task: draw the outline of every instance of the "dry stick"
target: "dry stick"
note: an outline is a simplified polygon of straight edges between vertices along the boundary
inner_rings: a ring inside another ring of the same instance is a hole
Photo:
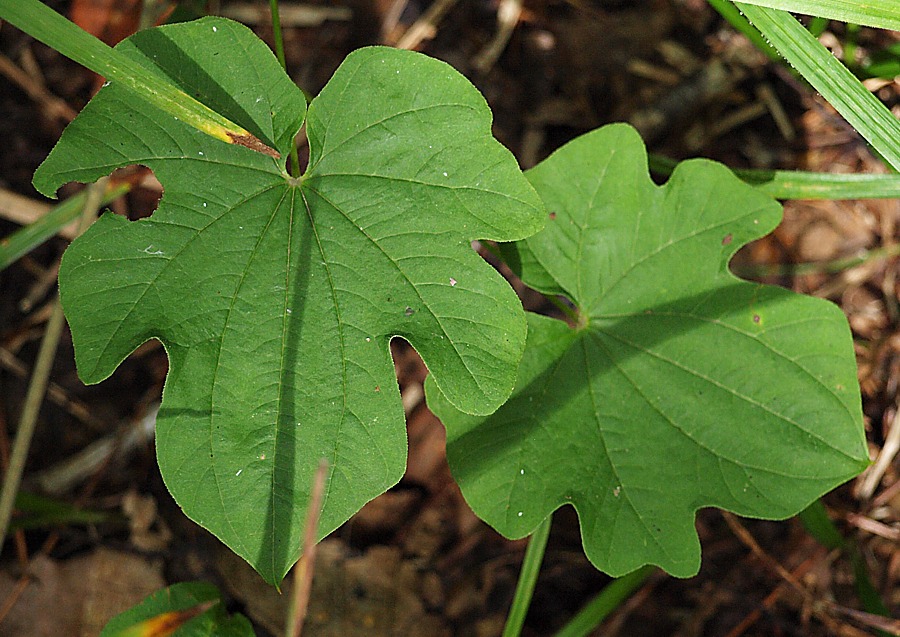
[[[6,56],[0,54],[0,72],[11,81],[17,85],[34,101],[39,104],[47,115],[61,120],[67,123],[73,120],[77,114],[65,101],[51,93],[41,82],[30,76]]]
[[[737,519],[734,515],[726,511],[721,511],[722,515],[738,539],[750,549],[752,553],[777,574],[789,585],[799,593],[814,615],[832,629],[838,620],[832,616],[840,614],[853,619],[868,626],[900,636],[900,621],[865,612],[852,610],[829,601],[815,596],[790,572],[760,546],[752,535]],[[847,624],[837,624],[843,626]]]
[[[329,465],[327,460],[323,458],[320,462],[315,475],[308,509],[304,536],[303,555],[294,568],[295,574],[292,601],[288,617],[288,624],[286,632],[288,637],[300,637],[304,621],[307,613],[312,584],[317,544],[317,532],[327,471]]]
[[[25,575],[18,581],[13,589],[0,607],[0,625],[18,601],[21,596],[25,591],[31,582],[31,576]]]
[[[768,567],[778,574],[783,580],[789,584],[803,596],[808,601],[813,601],[812,595],[799,580],[775,559],[768,554],[756,541],[752,535],[737,519],[734,515],[726,511],[721,511],[722,515],[732,531],[742,543],[750,549],[752,553],[765,563]]]
[[[762,609],[770,610],[781,597],[787,589],[787,585],[782,582],[764,598],[760,604],[753,610],[745,616],[743,620],[728,633],[725,637],[740,637],[746,633],[762,616]],[[802,577],[818,563],[820,556],[815,555],[808,558],[795,568],[792,574],[797,578]]]
[[[392,43],[389,39],[398,25],[403,13],[410,0],[393,0],[383,18],[380,31],[381,43],[391,45]]]
[[[27,568],[23,568],[23,574],[0,608],[0,623],[16,604],[34,578]],[[100,466],[95,469],[94,474],[75,499],[73,505],[77,508],[83,507],[96,489],[113,457],[112,452]],[[55,528],[48,536],[38,551],[34,556],[48,556],[55,547],[60,537],[59,531]]]
[[[456,4],[457,0],[436,0],[429,8],[421,18],[411,25],[396,44],[396,48],[401,49],[415,49],[423,40],[431,39],[436,31],[438,25],[448,11]]]
[[[70,396],[66,390],[58,384],[51,381],[48,385],[46,398],[64,410],[72,417],[95,430],[99,430],[106,426],[104,422],[92,415],[84,403]],[[13,375],[20,378],[25,378],[30,374],[27,366],[10,351],[0,345],[0,369],[4,369]]]
[[[32,378],[29,386],[11,454],[10,463],[0,490],[0,553],[2,553],[2,542],[6,537],[14,505],[40,408],[46,391],[52,366],[63,325],[64,318],[61,306],[57,300],[38,353]],[[78,232],[83,232],[93,221],[96,216],[98,206],[106,186],[107,178],[103,178],[90,186]]]
[[[0,473],[5,473],[9,467],[10,446],[10,442],[8,434],[7,421],[5,417],[4,411],[0,408]],[[18,561],[23,568],[28,564],[28,549],[23,530],[17,529],[14,538]],[[0,613],[0,623],[2,623],[3,613]]]
[[[519,21],[522,11],[522,0],[500,0],[497,15],[498,26],[493,39],[488,44],[475,58],[473,65],[480,73],[487,73],[494,65],[506,47]]]
[[[900,420],[897,416],[900,411],[900,397],[898,397],[894,414],[886,440],[874,463],[866,474],[856,494],[862,500],[869,500],[880,483],[885,473],[900,450]]]

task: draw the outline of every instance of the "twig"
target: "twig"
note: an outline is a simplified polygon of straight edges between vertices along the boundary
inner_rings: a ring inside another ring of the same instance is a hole
[[[497,12],[497,30],[493,38],[475,58],[473,65],[479,72],[486,73],[492,68],[506,47],[513,32],[519,21],[522,10],[522,0],[500,0]]]
[[[72,121],[78,113],[64,101],[49,92],[43,84],[30,76],[7,57],[0,53],[0,72],[12,82],[18,86],[35,102],[39,105],[46,116],[61,120],[66,123]]]
[[[897,417],[897,411],[900,407],[900,397],[898,397],[889,431],[884,444],[875,461],[866,474],[857,492],[857,497],[866,501],[870,498],[881,481],[886,471],[900,450],[900,424]]]
[[[52,205],[13,192],[4,188],[0,188],[0,217],[14,222],[20,225],[26,225],[36,221],[45,215],[52,209]],[[60,231],[60,235],[68,239],[74,238],[77,227],[77,221],[66,226]]]
[[[775,572],[784,582],[799,593],[814,616],[833,629],[837,620],[835,615],[843,615],[847,617],[852,617],[861,623],[887,631],[894,631],[895,627],[889,627],[891,622],[895,622],[894,626],[900,625],[900,621],[893,620],[873,613],[851,610],[814,595],[798,580],[797,576],[790,572],[760,546],[752,535],[737,519],[733,514],[723,511],[722,515],[738,539],[758,558],[769,568]],[[900,635],[900,632],[891,632],[891,634]]]
[[[871,534],[882,537],[896,543],[900,540],[900,529],[888,525],[863,515],[852,513],[847,515],[847,522],[856,527]]]
[[[770,610],[784,593],[787,588],[786,583],[781,583],[764,598],[760,604],[744,617],[744,618],[738,625],[731,629],[725,637],[740,637],[762,617],[763,613],[763,609]],[[796,578],[802,577],[818,563],[819,556],[814,555],[806,559],[798,566],[794,569],[793,574]]]
[[[155,404],[138,420],[115,432],[92,443],[77,453],[29,478],[45,492],[51,495],[59,495],[68,491],[75,485],[83,482],[117,457],[125,457],[135,449],[153,440],[159,405]]]
[[[105,427],[105,422],[93,416],[84,404],[78,400],[70,396],[64,388],[51,380],[47,389],[47,398],[52,402],[66,411],[69,415],[95,430],[99,430]],[[7,370],[12,374],[20,378],[27,378],[28,370],[25,364],[10,351],[0,345],[0,368]]]
[[[288,617],[288,624],[286,632],[289,637],[300,637],[304,621],[307,613],[312,584],[317,544],[317,532],[328,465],[327,459],[322,458],[315,474],[308,509],[304,536],[303,555],[294,568],[294,586],[291,607]]]
[[[280,21],[283,27],[287,28],[298,27],[307,28],[320,26],[327,21],[348,21],[352,19],[352,9],[347,6],[321,6],[309,4],[283,3],[279,5]],[[230,3],[221,11],[221,15],[244,23],[253,25],[269,22],[270,18],[270,13],[265,7],[253,2]]]
[[[62,308],[57,300],[38,353],[32,378],[29,386],[11,454],[9,467],[0,490],[0,552],[2,552],[2,539],[6,537],[14,505],[40,408],[45,394],[57,347],[64,323]],[[93,222],[108,179],[104,178],[90,186],[78,231],[82,232]]]
[[[396,48],[409,50],[414,49],[424,40],[432,38],[436,32],[437,26],[449,10],[456,4],[457,0],[436,0],[422,16],[412,25],[407,30],[396,44]]]
[[[752,535],[737,519],[734,515],[726,511],[721,511],[722,515],[732,531],[743,544],[772,570],[778,574],[781,578],[801,594],[805,600],[812,601],[812,595],[797,578],[776,560],[763,550]]]
[[[392,34],[399,24],[403,13],[410,0],[393,0],[390,6],[384,16],[381,27],[381,37],[382,43],[391,45]]]

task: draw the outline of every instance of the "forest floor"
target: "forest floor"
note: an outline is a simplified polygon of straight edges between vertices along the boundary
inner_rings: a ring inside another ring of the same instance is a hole
[[[886,172],[858,135],[813,91],[734,32],[704,0],[562,0],[517,2],[489,0],[364,0],[302,4],[284,0],[282,10],[288,71],[309,96],[317,93],[349,50],[377,42],[416,49],[451,63],[482,91],[495,113],[495,134],[527,169],[573,137],[611,121],[629,121],[639,129],[651,151],[676,159],[702,155],[736,168],[797,169],[826,172]],[[183,515],[164,487],[155,460],[151,428],[167,370],[166,354],[156,341],[140,347],[108,381],[86,388],[77,378],[67,332],[59,350],[24,477],[25,488],[101,515],[16,531],[6,545],[0,565],[0,635],[96,635],[106,620],[161,587],[178,581],[208,580],[222,588],[230,609],[250,616],[260,635],[281,634],[288,599],[264,584],[247,565]],[[423,402],[424,365],[408,345],[394,342],[395,361],[408,422],[410,449],[407,476],[322,542],[305,635],[406,635],[487,637],[501,634],[526,543],[505,540],[472,514],[451,477],[445,458],[443,427]],[[900,237],[900,203],[896,200],[786,202],[783,223],[773,234],[743,249],[734,263],[763,269],[763,281],[831,300],[843,309],[852,327],[873,467],[823,499],[830,515],[858,548],[863,566],[889,609],[900,611],[900,465],[894,460],[900,372],[898,259],[872,256],[851,267],[833,268],[831,262],[895,245]],[[655,574],[596,631],[605,636],[846,636],[879,634],[854,593],[854,566],[848,554],[818,545],[796,518],[780,522],[734,519],[706,509],[696,519],[704,554],[701,572],[688,580]],[[0,238],[43,208],[30,178],[70,120],[100,84],[94,75],[5,24],[0,29],[0,139]],[[54,298],[56,267],[68,239],[56,237],[0,273],[0,461],[5,467],[32,367]],[[568,506],[557,513],[524,635],[551,635],[611,580],[586,562],[574,512]],[[84,0],[49,2],[111,43],[156,18],[164,1]],[[900,35],[832,24],[821,37],[839,56],[852,37],[858,60],[900,40]],[[209,2],[211,11],[243,20],[271,45],[267,2]],[[111,207],[133,219],[151,214],[161,193],[150,178]],[[871,90],[897,112],[900,107],[900,81],[869,80]],[[782,274],[781,265],[820,263],[804,275]],[[899,634],[896,624],[885,623],[882,634]],[[9,192],[28,198],[9,202]]]

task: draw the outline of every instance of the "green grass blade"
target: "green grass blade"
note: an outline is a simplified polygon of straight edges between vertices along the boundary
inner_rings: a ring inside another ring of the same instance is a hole
[[[893,30],[900,30],[900,3],[894,0],[744,0],[744,4],[748,4],[827,18],[845,22]]]
[[[42,217],[35,222],[21,228],[10,235],[0,240],[0,271],[56,234],[65,226],[80,215],[87,197],[87,191],[85,190],[69,198],[51,209]],[[123,183],[109,186],[100,200],[100,205],[104,206],[126,193],[130,190],[130,185]]]
[[[882,156],[894,168],[900,170],[900,123],[892,113],[854,77],[852,73],[809,33],[799,22],[786,12],[736,1],[738,7],[766,38],[828,102],[834,106],[847,120]]]
[[[821,499],[817,499],[797,515],[806,529],[820,544],[831,550],[846,548],[847,542],[829,516]]]
[[[501,637],[518,637],[521,633],[531,600],[548,540],[553,516],[549,515],[538,527],[530,538],[525,554],[513,600]]]
[[[275,157],[279,154],[246,130],[210,109],[168,82],[149,72],[37,0],[0,0],[0,17],[40,41],[112,82],[118,82],[151,103],[201,131],[222,141],[243,146]]]
[[[589,634],[595,629],[645,582],[656,569],[651,566],[645,566],[614,580],[584,606],[561,630],[556,633],[555,637],[584,637]]]
[[[782,200],[805,199],[832,200],[855,199],[885,199],[900,198],[900,174],[842,174],[784,170],[730,169],[742,180],[774,198]],[[671,174],[678,162],[670,158],[651,154],[649,158],[650,169],[655,173],[666,176]]]
[[[11,520],[10,530],[14,531],[20,529],[26,530],[46,528],[68,525],[91,525],[117,519],[124,524],[125,520],[107,512],[80,508],[65,502],[20,490],[15,499],[15,508],[21,515]]]
[[[743,35],[762,52],[775,62],[781,62],[781,58],[778,54],[768,43],[759,32],[735,6],[730,0],[708,0],[708,2],[734,29]]]

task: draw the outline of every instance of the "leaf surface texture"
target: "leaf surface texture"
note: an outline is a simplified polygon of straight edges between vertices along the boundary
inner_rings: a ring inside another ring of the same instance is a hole
[[[303,93],[284,75],[268,48],[246,28],[227,20],[213,18],[137,33],[119,48],[281,152],[281,160],[216,140],[147,105],[114,84],[104,88],[75,120],[34,178],[38,188],[49,194],[66,181],[90,181],[124,164],[150,166],[165,188],[159,208],[150,218],[135,222],[106,214],[65,253],[60,274],[62,301],[72,330],[79,373],[85,382],[101,382],[140,344],[154,337],[164,344],[171,363],[156,432],[158,459],[166,484],[186,513],[250,562],[269,582],[278,583],[300,554],[309,491],[321,457],[331,465],[318,534],[324,536],[397,481],[406,467],[405,425],[388,341],[398,335],[413,344],[450,400],[466,413],[491,413],[509,396],[525,341],[526,323],[519,301],[504,280],[470,248],[473,239],[515,240],[537,231],[544,220],[540,201],[508,151],[490,136],[491,111],[475,88],[446,64],[414,53],[383,48],[362,49],[350,55],[307,111]],[[289,178],[283,167],[293,138],[305,120],[310,152],[309,168],[301,179]]]

